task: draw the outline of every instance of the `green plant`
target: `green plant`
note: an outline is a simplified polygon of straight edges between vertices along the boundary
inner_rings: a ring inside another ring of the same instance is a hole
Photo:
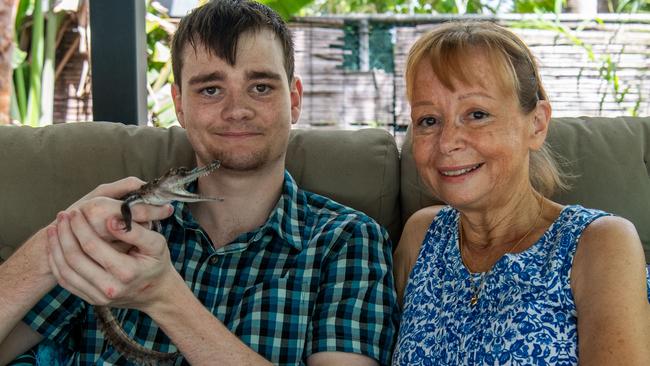
[[[14,81],[11,105],[11,114],[13,119],[23,124],[34,126],[48,124],[52,122],[56,38],[60,22],[60,14],[54,12],[53,4],[48,2],[29,0],[19,0],[15,21],[14,53],[13,62],[14,73],[13,77]],[[43,4],[49,5],[44,9]]]
[[[301,9],[313,2],[313,0],[294,0],[290,1],[282,0],[258,0],[262,3],[265,4],[273,9],[281,15],[285,19],[289,19],[293,16],[299,13]]]
[[[169,17],[167,10],[155,1],[147,0],[146,30],[147,48],[147,63],[148,67],[147,74],[148,101],[149,121],[156,127],[168,127],[178,124],[174,110],[170,87],[173,83],[170,46],[172,36],[175,30],[176,26]]]

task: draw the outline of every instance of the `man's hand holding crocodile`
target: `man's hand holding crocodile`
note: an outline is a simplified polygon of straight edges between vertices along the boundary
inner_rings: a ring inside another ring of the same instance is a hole
[[[131,361],[146,365],[170,364],[177,357],[178,353],[168,353],[147,349],[131,339],[121,328],[108,306],[138,309],[147,313],[146,306],[157,301],[172,301],[163,297],[174,292],[159,289],[175,280],[185,287],[184,282],[171,264],[166,241],[163,236],[136,222],[132,224],[132,206],[136,209],[142,206],[164,206],[170,215],[172,210],[168,203],[175,200],[187,202],[212,201],[218,199],[198,195],[187,191],[186,186],[200,177],[207,175],[220,166],[219,160],[194,169],[178,168],[171,169],[164,175],[146,184],[140,184],[138,188],[123,196],[117,212],[116,200],[99,198],[90,200],[79,207],[58,214],[56,227],[48,228],[49,248],[49,264],[60,285],[94,306],[99,326],[109,343]],[[106,220],[104,226],[97,218]],[[135,205],[143,202],[147,205]]]
[[[143,358],[122,347],[130,342],[126,335],[120,337],[121,328],[114,322],[109,307],[132,308],[147,312],[147,306],[158,301],[170,301],[164,297],[170,293],[164,287],[175,281],[184,282],[171,264],[166,241],[162,235],[134,221],[131,231],[126,232],[124,222],[115,214],[107,220],[106,229],[114,240],[107,241],[100,237],[80,210],[72,210],[58,215],[56,229],[48,230],[49,244],[49,263],[56,278],[60,285],[94,306],[100,327],[111,344],[128,358],[143,364],[150,364],[147,357]],[[172,360],[176,355],[150,351],[152,357],[166,355],[163,359]],[[120,206],[113,206],[113,214],[118,212]]]
[[[56,230],[57,224],[56,219],[53,223],[39,231],[25,242],[0,268],[0,279],[4,286],[0,290],[0,343],[0,365],[9,362],[20,353],[20,349],[29,349],[43,338],[20,320],[41,297],[55,286],[57,282],[48,263],[48,255],[42,255],[49,250],[47,231]],[[112,241],[114,239],[107,227],[107,221],[117,213],[119,217],[121,202],[117,199],[141,186],[144,182],[138,178],[130,177],[112,183],[99,186],[69,207],[68,211],[75,210],[92,214],[93,219],[90,223],[96,234],[104,240],[111,241],[112,246],[124,250],[124,245]],[[170,215],[171,206],[135,205],[132,210],[133,221],[145,223],[164,219]],[[14,327],[20,331],[21,337],[11,336],[16,342],[3,341]]]

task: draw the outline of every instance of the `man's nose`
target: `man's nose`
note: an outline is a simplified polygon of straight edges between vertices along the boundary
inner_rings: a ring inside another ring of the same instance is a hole
[[[241,95],[241,93],[232,93],[229,95],[227,95],[224,101],[224,106],[222,110],[222,115],[225,120],[236,121],[243,120],[247,120],[253,117],[254,111],[246,95]]]

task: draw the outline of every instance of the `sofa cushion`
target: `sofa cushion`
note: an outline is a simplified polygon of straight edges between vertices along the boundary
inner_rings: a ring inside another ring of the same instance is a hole
[[[577,203],[587,207],[604,210],[626,218],[635,224],[644,247],[647,262],[650,263],[650,117],[640,118],[629,117],[607,118],[579,117],[581,118],[554,118],[551,123],[547,141],[555,152],[567,162],[563,169],[575,178],[568,180],[572,187],[569,191],[557,193],[552,200],[565,204]],[[401,198],[403,221],[420,208],[441,202],[430,194],[420,181],[414,163],[411,150],[410,131],[402,148],[401,170]]]
[[[95,122],[62,124],[40,128],[0,126],[0,169],[3,173],[0,182],[1,201],[0,226],[0,257],[5,258],[32,233],[52,220],[57,212],[63,209],[99,184],[116,180],[131,175],[147,180],[157,177],[173,166],[194,166],[194,156],[183,129],[177,128],[165,129],[131,126],[114,123]],[[292,130],[286,161],[287,167],[302,188],[329,196],[342,203],[363,211],[388,228],[392,237],[398,237],[400,226],[399,203],[399,161],[397,148],[393,138],[388,132],[378,129],[366,129],[357,131],[332,131]]]

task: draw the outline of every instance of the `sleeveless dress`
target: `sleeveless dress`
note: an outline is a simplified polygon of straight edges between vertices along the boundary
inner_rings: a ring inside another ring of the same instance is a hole
[[[478,303],[471,305],[472,285],[481,282],[481,273],[470,274],[462,263],[458,246],[458,211],[450,207],[442,208],[429,228],[405,290],[404,307],[398,338],[393,358],[393,365],[578,365],[577,315],[570,285],[570,272],[577,243],[584,229],[595,219],[610,214],[574,205],[564,207],[560,215],[538,241],[524,252],[505,254],[484,277]],[[646,275],[650,289],[650,275]]]

